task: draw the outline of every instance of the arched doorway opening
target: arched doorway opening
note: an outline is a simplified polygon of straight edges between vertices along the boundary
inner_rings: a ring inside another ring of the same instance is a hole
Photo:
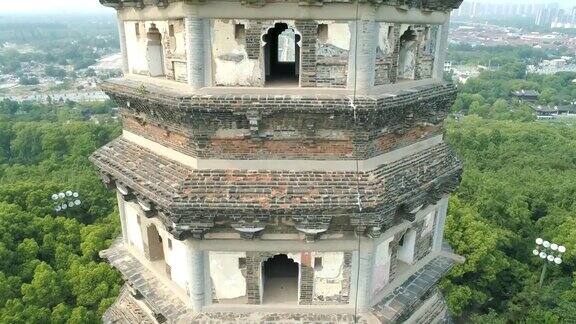
[[[289,258],[286,254],[279,254],[263,262],[262,270],[263,298],[263,304],[294,303],[298,303],[298,288],[299,266],[294,260]]]
[[[162,36],[160,32],[154,23],[152,23],[147,33],[147,41],[146,54],[148,65],[149,75],[153,77],[162,76],[164,75],[164,60],[162,40]]]
[[[264,50],[266,86],[294,86],[298,85],[299,79],[300,51],[298,43],[301,36],[297,34],[294,29],[288,27],[287,23],[277,23],[262,37],[265,43]]]
[[[401,79],[413,80],[415,77],[415,69],[417,45],[417,35],[415,31],[410,26],[403,34],[400,38],[400,45],[398,67],[398,77]]]
[[[147,228],[148,247],[150,259],[152,261],[164,261],[165,257],[163,247],[162,238],[159,233],[155,225],[151,223]]]

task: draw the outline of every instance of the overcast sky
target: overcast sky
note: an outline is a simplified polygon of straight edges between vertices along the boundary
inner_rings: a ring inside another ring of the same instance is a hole
[[[20,13],[32,12],[35,13],[43,12],[50,13],[66,13],[89,12],[101,12],[99,13],[113,12],[113,10],[102,6],[98,0],[0,0],[2,3],[0,7],[0,14],[11,13],[15,12]]]
[[[14,12],[23,13],[36,13],[40,12],[51,13],[96,12],[106,13],[107,12],[112,12],[112,10],[101,6],[98,0],[0,0],[2,3],[0,11],[0,15],[2,14]],[[493,3],[509,2],[510,3],[543,3],[557,2],[567,6],[576,6],[576,0],[464,0],[472,2],[475,1]]]

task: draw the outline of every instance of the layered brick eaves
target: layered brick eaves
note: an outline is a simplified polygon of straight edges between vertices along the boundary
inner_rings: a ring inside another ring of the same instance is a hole
[[[287,171],[196,170],[158,155],[125,139],[119,138],[95,152],[91,159],[101,171],[105,182],[127,188],[133,195],[151,208],[167,225],[187,230],[207,231],[218,223],[222,225],[263,226],[273,223],[275,217],[287,217],[294,227],[312,230],[328,230],[338,217],[351,228],[365,229],[371,227],[388,228],[400,220],[413,217],[410,212],[422,205],[435,202],[458,186],[462,163],[445,143],[437,145],[369,172]]]
[[[345,95],[321,95],[313,96],[245,94],[241,95],[221,95],[193,94],[185,95],[170,89],[154,85],[143,85],[135,81],[123,79],[104,83],[103,88],[119,105],[126,130],[190,156],[198,158],[235,159],[242,160],[265,159],[345,160],[368,159],[442,133],[442,123],[455,99],[455,89],[452,85],[440,84],[416,87],[394,95],[362,96],[352,97]]]

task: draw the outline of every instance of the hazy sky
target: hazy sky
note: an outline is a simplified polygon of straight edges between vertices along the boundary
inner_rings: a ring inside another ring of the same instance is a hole
[[[0,7],[0,15],[12,12],[24,13],[28,12],[32,12],[36,13],[41,12],[59,13],[78,12],[111,12],[111,10],[100,5],[99,0],[1,0],[2,4]],[[576,6],[576,0],[463,0],[472,2],[473,1],[497,3],[503,2],[516,3],[543,3],[557,2],[567,6],[572,5]]]
[[[2,4],[0,7],[0,15],[7,13],[14,12],[22,13],[31,12],[37,13],[40,12],[61,13],[76,12],[113,12],[113,10],[102,6],[98,0],[8,0],[0,0]]]

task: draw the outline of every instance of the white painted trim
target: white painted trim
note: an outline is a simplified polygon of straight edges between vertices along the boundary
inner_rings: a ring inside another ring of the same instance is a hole
[[[214,159],[199,159],[182,153],[150,140],[126,130],[123,130],[123,138],[149,150],[156,154],[189,167],[200,170],[213,170],[217,169],[236,170],[261,170],[280,171],[284,170],[297,171],[323,171],[352,172],[356,171],[356,161],[352,160],[236,160]],[[366,160],[360,160],[358,166],[360,171],[370,171],[379,167],[384,164],[392,163],[398,160],[419,152],[443,142],[443,135],[438,135],[427,139]]]

